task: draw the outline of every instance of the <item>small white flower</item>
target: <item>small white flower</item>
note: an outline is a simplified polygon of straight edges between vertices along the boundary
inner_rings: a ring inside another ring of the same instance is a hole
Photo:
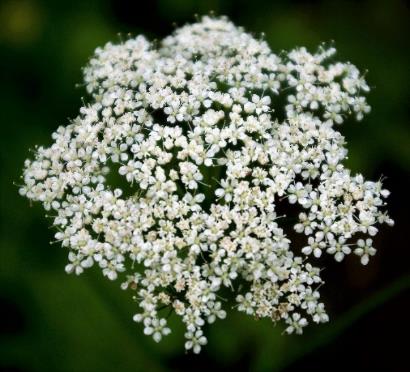
[[[290,325],[286,328],[286,332],[289,334],[294,333],[298,334],[302,334],[303,332],[303,326],[304,328],[307,324],[307,320],[306,319],[301,317],[302,316],[298,313],[293,313],[292,316],[287,319],[287,323]]]
[[[346,244],[346,239],[343,237],[339,237],[338,240],[333,239],[329,241],[329,247],[326,251],[330,254],[334,254],[334,257],[336,261],[340,262],[344,259],[345,255],[347,255],[351,253],[351,248]]]
[[[360,257],[360,260],[363,265],[367,265],[369,261],[369,257],[375,255],[376,253],[376,249],[372,247],[373,242],[372,239],[368,239],[364,240],[360,238],[357,242],[358,247],[354,250],[354,253]]]
[[[185,349],[188,350],[192,349],[195,354],[196,354],[200,353],[201,349],[202,346],[206,345],[207,341],[206,337],[203,334],[202,330],[198,330],[195,332],[188,332],[184,335],[187,340],[185,343]]]
[[[144,334],[147,335],[152,335],[153,338],[155,342],[157,342],[161,341],[162,337],[167,335],[172,331],[167,327],[166,326],[166,320],[163,318],[159,319],[155,318],[151,320],[151,318],[147,318],[148,322],[145,322]]]

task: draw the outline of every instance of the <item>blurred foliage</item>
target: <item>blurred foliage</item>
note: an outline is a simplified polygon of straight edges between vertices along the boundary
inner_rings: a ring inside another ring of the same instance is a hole
[[[166,0],[139,2],[96,0],[47,1],[35,0],[1,0],[0,5],[0,80],[1,166],[0,299],[3,312],[0,339],[0,369],[17,371],[130,371],[203,370],[217,366],[262,371],[296,368],[300,365],[326,369],[325,362],[347,350],[364,366],[373,365],[369,355],[376,359],[375,366],[398,366],[404,346],[398,344],[397,329],[407,327],[399,318],[407,316],[404,298],[409,287],[406,203],[408,199],[410,160],[409,99],[409,7],[402,1],[322,1]],[[49,144],[51,132],[77,113],[85,89],[73,87],[81,81],[81,69],[95,48],[109,41],[121,40],[117,33],[144,33],[153,38],[159,38],[172,31],[174,22],[179,25],[211,10],[226,15],[256,35],[263,33],[274,51],[304,45],[314,50],[320,42],[335,40],[339,60],[349,59],[361,68],[368,68],[367,78],[373,89],[368,99],[374,110],[362,123],[346,125],[342,130],[347,138],[350,155],[348,166],[370,177],[388,176],[386,183],[393,193],[390,208],[397,223],[395,229],[382,231],[376,242],[379,255],[364,269],[353,259],[340,265],[325,261],[325,302],[329,304],[332,320],[328,325],[310,327],[305,336],[281,336],[282,329],[265,321],[255,321],[236,313],[209,329],[209,345],[201,356],[185,355],[183,351],[183,328],[175,323],[176,331],[158,345],[143,335],[141,327],[131,321],[135,307],[130,294],[121,291],[118,283],[107,282],[95,269],[78,278],[64,274],[66,254],[58,245],[48,246],[54,237],[39,205],[29,208],[27,201],[19,197],[14,181],[18,184],[24,159],[29,155],[28,150],[38,144]],[[397,342],[380,348],[379,343],[393,339]]]

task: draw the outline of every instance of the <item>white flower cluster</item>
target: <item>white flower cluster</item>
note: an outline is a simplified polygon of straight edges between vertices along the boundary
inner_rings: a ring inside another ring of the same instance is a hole
[[[284,320],[287,333],[301,333],[309,318],[317,323],[329,320],[317,289],[322,282],[319,270],[302,255],[320,257],[324,251],[339,261],[353,251],[365,266],[375,250],[366,235],[375,236],[378,223],[394,223],[381,209],[388,193],[379,182],[366,181],[361,175],[353,175],[341,164],[347,154],[344,139],[336,127],[352,114],[359,120],[370,110],[362,93],[370,89],[356,67],[349,63],[329,63],[335,48],[320,47],[315,55],[302,48],[298,48],[280,57],[272,53],[266,42],[253,37],[224,18],[204,17],[197,23],[179,28],[156,47],[140,35],[117,45],[110,44],[98,49],[84,71],[86,85],[92,100],[68,126],[57,128],[50,148],[38,147],[34,160],[26,160],[21,194],[41,203],[55,214],[56,239],[69,249],[67,272],[81,273],[96,263],[111,281],[124,271],[123,289],[133,290],[140,309],[133,319],[144,324],[144,333],[158,341],[170,332],[164,308],[172,309],[186,325],[186,348],[198,353],[207,340],[203,333],[203,326],[227,315],[221,299],[231,291],[236,309],[254,317],[270,317],[273,321]],[[276,210],[281,203],[295,204],[299,214],[293,229],[306,236],[306,244],[298,257],[284,229],[287,219]],[[119,173],[132,192],[110,186],[109,172]]]

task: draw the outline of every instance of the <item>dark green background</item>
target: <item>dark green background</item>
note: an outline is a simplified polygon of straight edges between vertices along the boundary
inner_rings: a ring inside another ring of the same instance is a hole
[[[83,1],[0,0],[0,175],[1,179],[0,286],[1,331],[0,340],[0,369],[7,371],[145,371],[232,369],[259,371],[284,370],[336,370],[340,368],[383,369],[387,371],[405,370],[407,363],[409,324],[408,290],[409,286],[409,172],[410,168],[409,93],[409,6],[403,1],[312,1],[308,2],[203,0],[117,1]],[[321,41],[335,41],[338,59],[351,61],[362,69],[368,69],[367,79],[373,88],[369,98],[373,111],[360,123],[349,123],[342,128],[349,145],[348,166],[370,178],[387,177],[385,184],[392,192],[389,209],[396,222],[395,228],[383,228],[375,243],[379,253],[365,269],[354,256],[339,264],[331,260],[322,261],[326,283],[322,290],[331,318],[330,324],[309,327],[304,336],[280,336],[283,329],[266,321],[255,321],[235,313],[208,329],[209,344],[200,356],[185,355],[183,349],[183,331],[179,328],[159,345],[142,335],[142,328],[131,321],[135,306],[129,294],[119,290],[119,282],[108,282],[96,268],[79,277],[65,275],[64,268],[67,252],[57,245],[48,245],[54,237],[41,208],[20,197],[14,182],[18,184],[23,162],[35,144],[49,144],[51,132],[77,113],[85,89],[74,85],[81,82],[81,70],[96,47],[120,38],[117,33],[143,33],[152,38],[160,38],[172,31],[175,26],[194,20],[194,13],[203,14],[211,10],[227,16],[257,35],[263,31],[274,52],[303,45],[314,50]]]

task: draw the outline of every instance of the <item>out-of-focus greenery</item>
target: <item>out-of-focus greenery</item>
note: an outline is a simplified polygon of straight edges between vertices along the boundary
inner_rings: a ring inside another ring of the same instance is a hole
[[[325,347],[332,353],[337,347],[335,341],[373,311],[390,313],[402,308],[402,304],[388,305],[410,287],[406,265],[408,261],[407,218],[404,206],[410,169],[409,92],[409,46],[405,36],[409,34],[409,9],[402,1],[314,1],[310,2],[209,0],[167,0],[136,2],[93,0],[49,1],[31,0],[1,0],[0,5],[0,122],[1,126],[0,165],[1,169],[0,298],[3,313],[0,340],[0,368],[21,371],[156,371],[206,368],[213,365],[238,366],[257,371],[278,370],[299,362]],[[398,225],[391,231],[382,231],[376,243],[380,255],[364,270],[354,259],[339,265],[328,261],[325,277],[329,282],[325,300],[330,305],[331,323],[321,326],[312,325],[305,336],[281,336],[283,329],[266,321],[255,321],[237,313],[208,329],[209,344],[201,357],[183,356],[183,331],[174,318],[176,331],[159,344],[142,335],[142,328],[131,321],[135,306],[130,294],[120,291],[118,282],[109,282],[96,270],[91,270],[79,277],[65,275],[66,252],[58,244],[49,246],[54,234],[40,206],[32,205],[18,195],[18,184],[24,160],[36,144],[49,144],[51,132],[77,113],[85,89],[74,85],[81,82],[81,70],[96,47],[121,38],[117,33],[144,33],[153,38],[162,36],[172,30],[172,22],[179,24],[194,20],[194,13],[203,14],[211,11],[230,16],[234,21],[257,35],[263,32],[274,52],[304,45],[314,50],[320,42],[334,40],[340,60],[349,60],[368,71],[367,78],[373,90],[369,96],[373,111],[362,123],[346,125],[343,131],[347,138],[350,155],[347,165],[369,177],[387,176],[393,195],[391,208]],[[368,327],[381,337],[390,335],[386,325],[369,320]],[[396,319],[384,319],[397,328]]]

